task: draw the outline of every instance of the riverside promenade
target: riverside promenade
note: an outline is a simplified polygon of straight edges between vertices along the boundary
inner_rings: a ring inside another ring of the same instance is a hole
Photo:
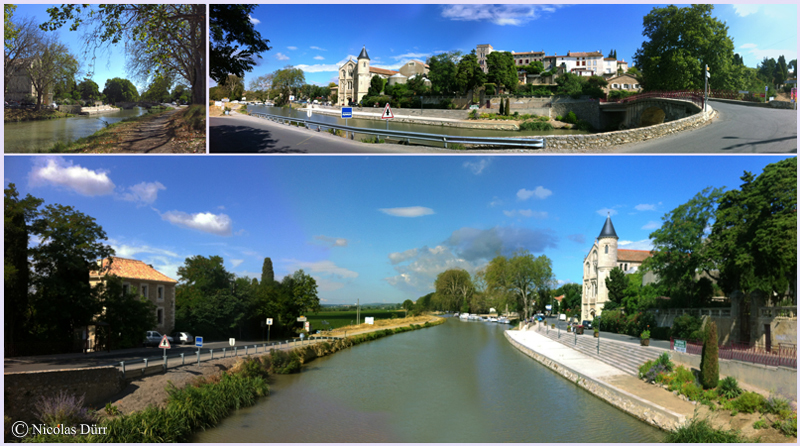
[[[693,415],[697,406],[674,395],[660,388],[646,383],[619,368],[610,365],[554,340],[534,330],[506,330],[505,335],[512,345],[528,356],[534,359],[603,400],[639,419],[664,430],[672,430],[685,424]]]

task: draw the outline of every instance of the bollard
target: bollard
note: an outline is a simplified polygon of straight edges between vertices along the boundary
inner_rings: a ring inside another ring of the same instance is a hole
[[[124,361],[120,361],[122,373],[123,376],[123,380],[125,377],[125,365]]]
[[[226,356],[226,348],[223,348],[223,358],[227,357]]]
[[[147,368],[148,364],[148,360],[146,357],[144,360],[144,368],[142,370],[142,374],[143,376]]]
[[[185,353],[181,353],[181,361],[182,359],[181,364],[182,366],[185,365]]]
[[[248,354],[248,348],[249,347],[245,346],[245,356],[249,355]]]
[[[210,349],[211,357],[210,359],[214,360],[213,359],[213,349]]]

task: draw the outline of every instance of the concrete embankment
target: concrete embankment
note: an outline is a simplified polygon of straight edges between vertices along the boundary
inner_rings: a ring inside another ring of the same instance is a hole
[[[515,131],[519,130],[518,124],[514,123],[500,121],[492,122],[480,122],[467,120],[467,113],[464,113],[463,119],[433,116],[427,116],[423,113],[403,109],[403,110],[395,113],[392,122],[397,122],[446,127],[477,129]],[[381,121],[382,109],[373,112],[361,111],[353,111],[353,118]],[[332,116],[341,116],[341,110],[333,108],[321,108],[313,107],[311,112],[321,114]],[[307,108],[300,109],[300,111],[307,111]]]
[[[107,112],[112,112],[119,111],[119,109],[108,105],[101,105],[103,106],[89,107],[81,107],[80,115],[89,115],[102,113]]]
[[[662,389],[649,385],[634,377],[618,369],[552,340],[533,331],[508,330],[504,332],[509,342],[523,353],[532,358],[601,399],[635,417],[661,429],[671,430],[684,425],[694,412],[695,405],[677,398]]]

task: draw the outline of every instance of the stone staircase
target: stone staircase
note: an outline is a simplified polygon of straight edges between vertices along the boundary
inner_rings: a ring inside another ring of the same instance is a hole
[[[666,349],[650,346],[643,346],[636,344],[600,338],[600,351],[598,355],[598,338],[593,338],[593,331],[587,329],[583,335],[578,335],[561,330],[559,339],[558,330],[552,328],[548,331],[543,324],[538,324],[534,327],[529,325],[528,331],[534,331],[566,346],[573,348],[586,355],[615,367],[627,373],[638,377],[638,369],[640,365],[649,360],[656,360],[663,352],[670,352]]]

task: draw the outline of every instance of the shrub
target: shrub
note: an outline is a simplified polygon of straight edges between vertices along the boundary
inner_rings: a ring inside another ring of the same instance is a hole
[[[719,381],[719,394],[725,398],[729,399],[733,399],[739,396],[742,392],[741,388],[739,387],[738,382],[735,377],[729,376]]]
[[[778,430],[786,436],[790,436],[797,437],[797,414],[793,412],[787,419],[783,420],[778,420],[773,423],[773,427]]]
[[[689,400],[696,401],[700,401],[702,397],[703,391],[700,386],[699,386],[693,382],[687,382],[682,385],[680,389],[680,393],[687,397]]]
[[[566,123],[575,124],[578,122],[578,119],[574,112],[570,111],[569,111],[566,116],[560,119],[559,120]]]
[[[782,397],[775,395],[770,395],[770,397],[766,399],[764,407],[764,411],[767,413],[776,414],[787,413],[791,411],[791,406],[788,400]]]
[[[527,121],[519,124],[519,131],[542,131],[553,130],[553,125],[547,122],[535,121]]]
[[[761,419],[759,419],[753,424],[753,428],[758,430],[759,429],[765,429],[768,427],[765,421]]]
[[[117,416],[121,414],[121,412],[118,407],[115,406],[109,402],[109,403],[106,404],[105,409],[106,414],[110,416]]]
[[[668,443],[733,443],[746,441],[738,431],[722,430],[718,430],[713,428],[707,419],[700,419],[695,417],[690,422],[667,434],[664,441]]]
[[[689,340],[697,340],[702,338],[702,333],[700,329],[702,325],[702,321],[698,318],[687,314],[684,314],[676,317],[673,323],[671,331],[671,335],[673,338]]]
[[[480,115],[480,111],[479,113],[478,109],[473,109],[469,114],[469,118],[472,119],[479,119]]]
[[[705,390],[717,387],[719,380],[719,363],[716,325],[714,321],[709,321],[706,325],[705,336],[702,353],[700,368],[700,382]]]
[[[674,364],[671,360],[669,355],[666,351],[657,358],[656,363],[657,364],[663,365],[668,372],[672,372],[674,369]]]
[[[642,364],[639,368],[639,376],[640,378],[644,378],[645,376],[655,364],[655,361],[649,360]]]
[[[685,383],[694,382],[695,380],[694,374],[689,370],[682,366],[678,366],[675,371],[672,375],[673,378],[670,384],[670,390],[674,390],[678,389]]]
[[[591,131],[593,130],[593,126],[588,122],[583,120],[578,120],[575,124],[573,128],[583,131]]]
[[[92,424],[96,422],[96,415],[83,407],[84,397],[78,397],[65,391],[61,391],[57,395],[40,397],[34,408],[34,412],[40,421],[49,426],[55,426],[61,424],[69,426],[75,426],[79,424]]]
[[[654,383],[659,376],[668,373],[666,367],[661,364],[655,364],[645,375],[645,380],[649,383]]]
[[[650,331],[648,330],[646,330],[642,332],[640,336],[642,340],[650,339]]]
[[[752,413],[763,410],[767,400],[760,394],[753,392],[746,392],[733,401],[733,407],[741,412],[748,413]]]

